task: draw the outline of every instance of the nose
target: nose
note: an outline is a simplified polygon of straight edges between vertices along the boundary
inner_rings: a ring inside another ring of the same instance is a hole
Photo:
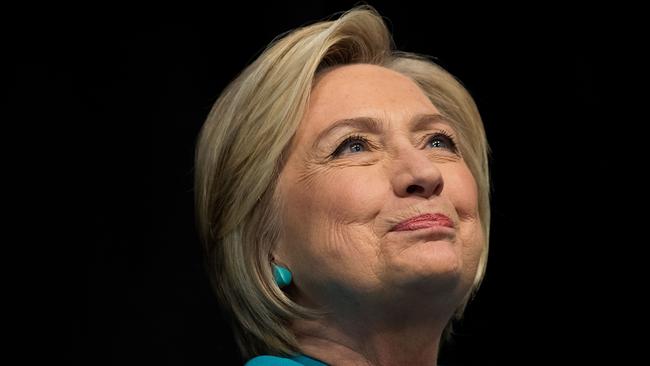
[[[394,166],[392,177],[392,182],[395,193],[398,197],[417,196],[428,198],[434,195],[440,195],[444,184],[441,172],[436,164],[421,150],[414,147],[406,148],[400,150],[398,158],[393,162]]]

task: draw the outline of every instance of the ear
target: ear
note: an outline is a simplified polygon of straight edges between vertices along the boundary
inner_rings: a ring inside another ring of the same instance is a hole
[[[275,255],[272,253],[269,257],[269,261],[270,263],[274,263],[279,265],[283,265],[284,262],[281,256],[277,255]]]
[[[286,256],[284,254],[284,248],[285,250],[284,244],[283,246],[281,242],[274,244],[271,251],[269,254],[269,258],[270,262],[274,262],[278,264],[280,264]]]

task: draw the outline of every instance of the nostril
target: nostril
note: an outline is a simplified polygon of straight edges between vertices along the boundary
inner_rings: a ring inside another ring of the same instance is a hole
[[[416,192],[420,192],[420,193],[424,191],[424,190],[421,186],[417,185],[410,185],[407,189],[407,193],[411,194],[412,193]]]

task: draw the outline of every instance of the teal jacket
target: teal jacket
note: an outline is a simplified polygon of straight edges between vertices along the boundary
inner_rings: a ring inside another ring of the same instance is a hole
[[[300,355],[288,358],[283,357],[264,355],[260,355],[262,356],[257,356],[249,360],[244,366],[329,366],[329,365],[318,360],[305,355]]]
[[[315,359],[305,355],[300,355],[288,358],[276,356],[263,355],[261,356],[257,356],[249,360],[244,366],[328,366],[327,364]]]

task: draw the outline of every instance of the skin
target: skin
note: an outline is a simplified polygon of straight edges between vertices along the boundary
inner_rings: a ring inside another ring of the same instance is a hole
[[[287,162],[279,177],[276,194],[282,201],[283,234],[272,254],[275,262],[289,268],[293,275],[293,283],[285,290],[292,299],[302,305],[324,309],[330,313],[324,319],[315,321],[297,321],[291,324],[303,353],[333,365],[436,365],[440,340],[444,327],[471,288],[484,242],[478,208],[477,184],[460,153],[454,153],[446,139],[431,143],[429,135],[441,130],[455,135],[454,129],[444,120],[432,122],[419,131],[413,131],[409,122],[417,114],[438,114],[438,110],[410,78],[380,66],[357,64],[337,67],[320,75],[313,89],[308,109],[292,142]],[[391,231],[392,227],[403,220],[427,212],[443,212],[454,222],[454,229],[445,234],[424,230],[400,232]],[[348,129],[337,130],[314,146],[317,135],[338,120],[361,116],[382,119],[382,130],[379,134]],[[341,148],[341,154],[333,159],[331,155],[345,137],[356,133],[367,138],[372,146],[361,142],[351,142]]]

